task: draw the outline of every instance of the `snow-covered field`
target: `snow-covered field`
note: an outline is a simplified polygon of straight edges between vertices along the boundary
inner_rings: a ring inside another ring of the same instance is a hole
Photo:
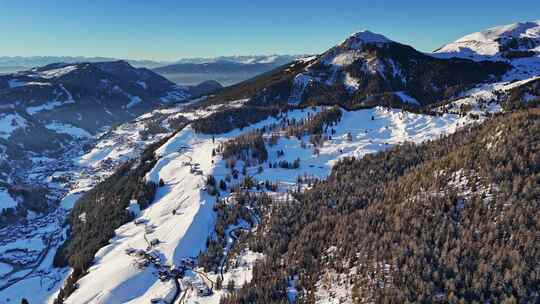
[[[46,125],[46,128],[56,132],[57,133],[66,134],[70,135],[75,138],[91,138],[92,136],[90,133],[83,129],[74,126],[69,124],[59,123],[61,122],[54,122]]]

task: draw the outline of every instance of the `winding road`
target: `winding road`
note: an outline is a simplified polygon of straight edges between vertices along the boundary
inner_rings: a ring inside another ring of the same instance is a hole
[[[243,230],[247,230],[245,231],[249,230],[243,227],[238,227],[229,231],[228,235],[233,241],[230,246],[229,249],[231,248],[238,239],[239,238],[235,235],[236,231]],[[230,251],[231,250],[227,250],[225,257],[224,257],[220,266],[220,276],[222,283],[224,279],[224,269],[228,260]],[[256,225],[251,229],[253,230],[257,229],[260,223],[260,221],[257,215],[250,209],[251,210],[249,210],[252,216],[255,220]]]

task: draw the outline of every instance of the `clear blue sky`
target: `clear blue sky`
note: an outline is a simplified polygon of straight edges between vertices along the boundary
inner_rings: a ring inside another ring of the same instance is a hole
[[[423,51],[430,51],[465,34],[501,24],[540,19],[540,2],[536,0],[504,0],[480,1],[472,0],[420,1],[375,1],[352,0],[341,1],[267,0],[263,1],[251,0],[208,1],[202,0],[55,0],[0,0],[0,55],[18,55],[25,56],[42,55],[103,56],[121,58],[171,60],[183,57],[199,57],[240,54],[307,53],[320,52],[340,41],[353,32],[366,29],[383,34],[394,40],[411,45]]]

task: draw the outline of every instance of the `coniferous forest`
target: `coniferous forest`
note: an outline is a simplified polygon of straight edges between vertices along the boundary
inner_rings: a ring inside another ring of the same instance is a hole
[[[497,117],[481,125],[473,125],[452,135],[419,145],[407,144],[360,159],[349,158],[338,162],[327,180],[315,183],[312,189],[296,196],[287,204],[267,204],[260,207],[264,227],[246,241],[250,248],[264,253],[266,258],[255,264],[253,280],[238,291],[223,299],[220,303],[287,303],[287,285],[293,279],[297,279],[298,302],[313,303],[318,280],[330,269],[346,275],[353,288],[353,300],[358,303],[538,303],[540,278],[539,201],[540,145],[537,134],[540,130],[540,111],[536,108]]]

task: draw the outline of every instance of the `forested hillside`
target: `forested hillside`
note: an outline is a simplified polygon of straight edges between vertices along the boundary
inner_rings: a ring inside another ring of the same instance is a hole
[[[264,253],[266,258],[255,265],[253,280],[238,291],[223,299],[221,303],[286,303],[291,284],[298,290],[296,301],[314,303],[324,285],[337,286],[336,275],[343,274],[346,288],[351,287],[354,303],[401,303],[411,302],[432,303],[537,303],[540,299],[538,288],[540,281],[540,251],[538,233],[540,227],[538,182],[540,165],[538,133],[540,129],[540,110],[532,109],[499,116],[481,125],[470,126],[452,135],[420,145],[407,144],[360,159],[349,158],[338,162],[328,180],[315,183],[312,189],[295,195],[297,200],[262,206],[263,227],[247,241],[250,248]]]

